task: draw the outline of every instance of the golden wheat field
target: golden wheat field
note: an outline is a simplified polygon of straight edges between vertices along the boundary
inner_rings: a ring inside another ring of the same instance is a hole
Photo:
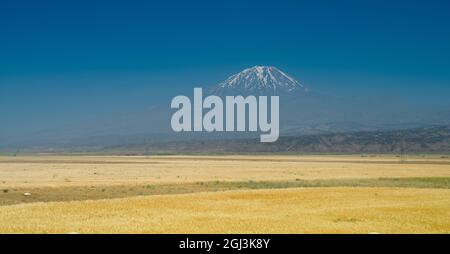
[[[248,233],[450,233],[450,159],[442,155],[424,155],[410,156],[404,161],[393,155],[362,156],[358,155],[295,155],[197,156],[77,156],[36,155],[15,157],[0,156],[0,233]]]

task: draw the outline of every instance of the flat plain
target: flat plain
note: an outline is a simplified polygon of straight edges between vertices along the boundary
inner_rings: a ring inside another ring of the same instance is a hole
[[[16,157],[0,156],[0,232],[7,233],[253,233],[450,233],[450,159],[445,155],[412,155],[402,159],[394,155],[266,155],[168,156],[141,156],[34,155]]]

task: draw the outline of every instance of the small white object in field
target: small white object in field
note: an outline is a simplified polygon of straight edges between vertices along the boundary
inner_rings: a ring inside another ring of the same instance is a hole
[[[367,233],[370,234],[381,234],[377,232],[369,232],[371,233]]]
[[[75,232],[70,232],[67,234],[79,234],[81,233]]]
[[[24,196],[31,196],[31,193],[25,192],[27,193],[23,193]]]

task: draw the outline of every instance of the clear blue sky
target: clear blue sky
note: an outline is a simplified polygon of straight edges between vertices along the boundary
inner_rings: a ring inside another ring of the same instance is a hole
[[[450,92],[450,1],[438,1],[333,1],[163,1],[151,3],[147,1],[35,1],[7,0],[0,3],[0,120],[2,133],[14,129],[40,128],[117,111],[126,111],[164,101],[181,92],[191,92],[194,86],[210,86],[243,69],[255,65],[273,65],[283,70],[314,90],[339,96],[391,96],[428,103],[447,103]]]

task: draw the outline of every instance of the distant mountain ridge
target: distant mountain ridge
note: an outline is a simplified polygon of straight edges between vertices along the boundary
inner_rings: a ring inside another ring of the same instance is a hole
[[[167,141],[161,141],[152,136],[139,135],[121,139],[115,136],[107,137],[97,137],[65,143],[50,147],[37,147],[20,150],[24,152],[70,152],[126,154],[132,155],[171,154],[204,154],[227,153],[333,153],[356,154],[379,153],[392,153],[396,154],[407,153],[441,153],[446,154],[450,153],[450,126],[434,126],[430,127],[401,130],[351,132],[280,137],[278,141],[271,143],[261,143],[258,138],[244,138],[200,139],[193,137],[189,139],[174,139]],[[16,152],[16,150],[9,150],[9,152]]]
[[[258,139],[243,139],[199,140],[145,143],[122,147],[121,146],[111,147],[107,149],[118,151],[157,153],[258,153],[346,153],[350,154],[363,153],[450,153],[450,126],[435,126],[424,128],[416,128],[404,130],[378,131],[325,134],[319,135],[289,136],[281,137],[276,143],[260,143]]]

